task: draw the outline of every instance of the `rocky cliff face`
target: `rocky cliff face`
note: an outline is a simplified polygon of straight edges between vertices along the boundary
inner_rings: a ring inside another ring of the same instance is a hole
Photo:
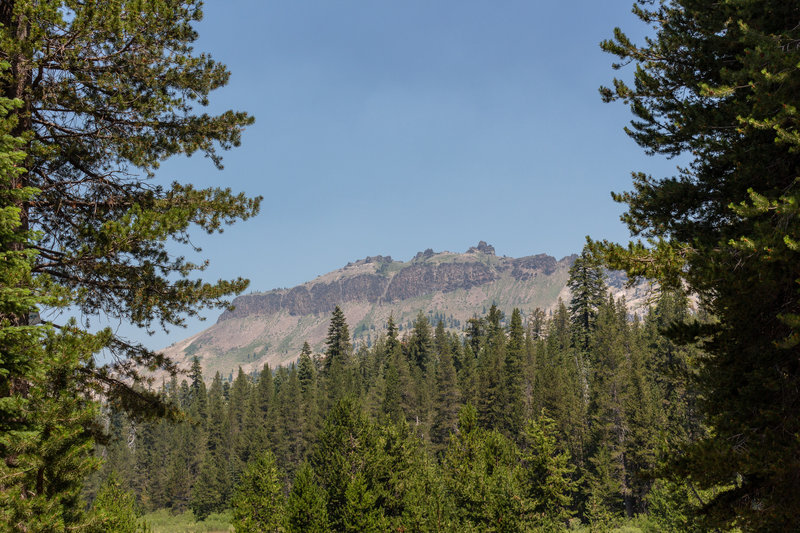
[[[559,260],[544,254],[519,258],[497,257],[492,245],[482,242],[463,253],[423,251],[407,262],[395,261],[390,257],[368,257],[296,287],[240,296],[233,301],[234,308],[222,314],[215,325],[195,336],[170,346],[164,352],[185,365],[195,356],[202,358],[206,372],[221,371],[226,375],[240,366],[247,370],[261,367],[264,363],[283,364],[296,358],[304,341],[308,341],[316,351],[322,351],[330,312],[338,305],[344,310],[356,342],[373,342],[381,333],[390,314],[401,327],[408,327],[420,311],[435,319],[444,319],[449,330],[460,331],[468,318],[485,313],[490,305],[495,304],[509,316],[514,306],[526,313],[536,308],[552,309],[560,298],[569,299],[566,283],[569,269],[576,256],[572,255]]]
[[[472,247],[455,262],[430,262],[437,255],[430,249],[418,253],[410,263],[394,262],[390,257],[369,257],[346,266],[344,270],[361,266],[375,266],[364,273],[357,273],[329,281],[310,282],[290,289],[240,296],[233,301],[234,309],[223,313],[219,318],[218,322],[255,315],[267,315],[283,311],[293,316],[330,313],[336,305],[362,301],[374,304],[395,302],[438,292],[446,293],[461,289],[466,290],[495,281],[505,272],[510,271],[514,278],[521,281],[528,280],[537,274],[552,275],[559,263],[556,259],[544,254],[517,259],[509,258],[496,258],[493,247],[482,241],[477,247]],[[496,259],[490,262],[485,260],[487,255]],[[397,269],[387,274],[387,266]],[[484,261],[475,260],[470,255]]]

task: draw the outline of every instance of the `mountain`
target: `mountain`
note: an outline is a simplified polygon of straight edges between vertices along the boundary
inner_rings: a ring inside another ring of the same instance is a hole
[[[569,301],[569,292],[566,286],[569,268],[577,255],[571,255],[558,260],[546,254],[515,258],[497,256],[492,246],[482,241],[463,253],[422,251],[405,263],[382,256],[368,257],[290,289],[279,289],[242,295],[233,300],[234,309],[223,312],[215,325],[162,351],[186,368],[194,356],[199,358],[207,375],[220,371],[226,378],[240,366],[247,372],[259,369],[267,362],[273,367],[297,359],[304,341],[308,341],[315,352],[322,352],[331,312],[337,304],[344,312],[356,344],[373,342],[383,331],[391,314],[404,334],[421,310],[435,324],[441,319],[449,330],[461,331],[470,317],[485,314],[493,303],[509,317],[515,306],[526,314],[538,307],[547,311],[556,306],[559,298]],[[647,295],[646,287],[624,288],[624,276],[611,272],[608,283],[616,296],[624,294],[633,307],[644,302]]]

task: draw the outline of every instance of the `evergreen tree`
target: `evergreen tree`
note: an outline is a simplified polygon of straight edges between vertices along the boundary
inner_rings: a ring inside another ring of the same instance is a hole
[[[502,427],[505,417],[503,399],[504,395],[503,368],[505,357],[505,346],[506,340],[505,333],[501,324],[503,314],[493,303],[484,321],[486,325],[486,333],[485,342],[478,356],[478,381],[477,401],[478,419],[483,427],[489,429],[498,429]]]
[[[452,356],[452,350],[449,336],[445,330],[444,321],[438,320],[434,333],[434,345],[436,354],[441,357],[445,353],[450,353]]]
[[[147,533],[150,529],[145,525],[139,524],[139,515],[136,505],[135,496],[130,492],[125,491],[118,480],[113,475],[104,482],[93,503],[91,520],[84,530],[88,533]]]
[[[203,519],[213,512],[221,512],[226,506],[229,498],[232,485],[232,474],[229,468],[228,428],[229,423],[225,416],[225,410],[221,375],[217,372],[209,390],[209,410],[207,447],[199,468],[199,474],[191,495],[190,506],[195,516],[199,519]]]
[[[598,260],[592,256],[588,248],[584,247],[583,251],[570,267],[567,285],[570,290],[572,297],[569,308],[572,322],[575,325],[579,347],[584,350],[588,347],[591,335],[594,328],[598,309],[603,303],[607,290],[604,273]]]
[[[301,398],[301,418],[299,422],[301,425],[301,430],[302,448],[305,452],[309,449],[315,435],[319,428],[319,417],[317,387],[317,374],[313,361],[310,347],[306,341],[302,349],[298,364],[298,376]]]
[[[476,316],[474,316],[467,320],[467,326],[465,330],[466,337],[473,354],[477,357],[485,341],[486,329],[485,320]]]
[[[326,494],[327,510],[331,528],[337,531],[348,530],[348,524],[353,518],[349,512],[360,512],[355,507],[358,503],[352,489],[348,492],[348,488],[354,483],[360,484],[361,498],[372,499],[374,495],[364,493],[374,490],[372,486],[361,486],[365,482],[363,469],[373,467],[375,460],[374,454],[379,452],[376,443],[377,435],[374,425],[365,418],[357,403],[351,399],[345,399],[336,403],[329,413],[318,439],[317,445],[312,455],[311,463]]]
[[[478,400],[477,367],[477,359],[473,352],[470,344],[466,343],[463,350],[463,355],[461,359],[462,365],[458,375],[458,380],[459,386],[462,396],[463,403],[469,403],[476,406]]]
[[[556,422],[560,434],[567,443],[569,451],[581,474],[586,461],[588,437],[588,418],[589,388],[586,364],[572,344],[572,326],[569,319],[569,313],[563,302],[560,302],[548,326],[548,334],[542,359],[540,384],[541,388],[542,405]]]
[[[245,422],[245,440],[249,447],[248,456],[253,457],[259,456],[273,447],[275,436],[275,404],[273,375],[269,365],[265,363],[259,375],[258,380],[250,395]]]
[[[434,351],[434,341],[431,330],[430,324],[426,316],[420,310],[413,324],[413,328],[409,338],[407,347],[409,360],[422,370],[423,374],[430,365]]]
[[[525,512],[529,505],[520,481],[519,460],[518,454],[513,444],[495,430],[491,431],[479,427],[476,409],[467,403],[460,412],[458,432],[452,437],[443,462],[443,468],[448,492],[453,500],[458,522],[458,530],[510,532],[522,530],[526,521]]]
[[[524,363],[525,335],[522,323],[521,312],[515,308],[512,313],[511,321],[509,327],[508,343],[505,352],[505,361],[503,367],[503,402],[504,417],[502,425],[502,430],[506,436],[514,440],[521,434],[525,415],[524,386]]]
[[[298,470],[286,504],[287,530],[291,533],[327,533],[330,529],[327,516],[326,494],[319,486],[316,481],[314,472],[309,463],[304,462]]]
[[[230,469],[235,479],[250,459],[250,447],[247,442],[247,436],[245,430],[245,423],[250,395],[250,385],[248,377],[240,367],[232,386],[226,412],[226,417],[228,424],[228,433],[227,440],[230,446]]]
[[[559,449],[557,444],[555,422],[542,412],[539,417],[528,421],[524,433],[525,448],[522,457],[526,490],[531,502],[530,511],[538,531],[563,531],[571,516],[572,496],[577,487],[573,477],[575,466],[571,464],[568,452]]]
[[[386,363],[384,372],[385,388],[382,410],[390,420],[396,423],[411,416],[415,404],[414,389],[409,361],[403,352],[402,347],[397,337],[398,331],[394,324],[393,317],[390,316],[388,323],[388,330],[386,342]]]
[[[290,475],[300,463],[306,452],[301,430],[302,426],[302,399],[297,367],[293,364],[288,371],[288,376],[285,383],[281,387],[276,399],[278,418],[277,430],[282,434],[283,445],[279,450],[281,454],[278,458],[278,463],[283,471]]]
[[[84,517],[79,497],[82,480],[97,464],[92,458],[92,440],[98,429],[94,422],[99,412],[91,398],[99,392],[98,387],[83,380],[83,372],[95,353],[109,343],[108,331],[94,337],[79,330],[73,320],[59,331],[40,321],[38,312],[44,307],[63,307],[69,303],[68,293],[43,276],[35,276],[37,257],[34,247],[40,239],[32,229],[25,208],[40,191],[24,182],[30,155],[20,149],[25,145],[25,102],[20,99],[9,99],[0,93],[0,354],[0,486],[0,522],[11,530],[46,531],[54,528],[79,527]],[[0,77],[9,77],[9,65],[0,55]]]
[[[192,45],[197,35],[191,24],[203,16],[197,2],[177,0],[148,5],[116,2],[113,7],[96,1],[43,3],[36,0],[10,0],[0,11],[0,59],[12,65],[0,81],[3,95],[22,100],[24,110],[11,133],[25,136],[28,153],[24,173],[15,179],[14,187],[38,189],[36,201],[18,204],[25,226],[40,232],[33,274],[49,278],[68,292],[71,305],[85,316],[103,315],[145,327],[152,325],[182,325],[185,317],[196,314],[198,308],[219,306],[226,295],[245,289],[245,280],[210,284],[190,279],[203,265],[192,264],[168,252],[167,240],[187,244],[190,226],[214,233],[227,223],[256,214],[259,202],[223,189],[198,189],[177,183],[165,189],[148,183],[161,161],[175,154],[204,153],[221,167],[220,151],[239,144],[242,129],[253,121],[246,114],[228,111],[217,116],[191,113],[193,104],[206,104],[209,93],[227,83],[228,71],[205,55],[195,55]],[[118,365],[88,367],[84,374],[105,387],[105,395],[126,405],[148,409],[149,399],[135,394],[124,379],[112,379],[112,370],[137,380],[139,368],[173,368],[163,356],[114,336],[106,348],[117,356]]]
[[[275,463],[274,455],[267,452],[248,465],[234,491],[231,503],[233,510],[233,525],[236,531],[247,532],[284,532],[286,520],[285,513],[286,504],[283,492],[282,476]]]
[[[337,305],[332,314],[326,341],[326,352],[324,362],[324,373],[327,392],[327,401],[330,406],[351,392],[354,384],[351,363],[352,348],[348,326],[341,308]]]
[[[8,374],[2,378],[11,382],[13,395],[2,398],[3,413],[18,413],[22,416],[0,420],[7,427],[0,435],[3,457],[0,468],[4,481],[0,490],[0,522],[11,530],[46,531],[82,527],[86,519],[80,493],[84,478],[96,468],[98,462],[94,455],[94,437],[99,431],[96,424],[100,412],[92,397],[99,392],[82,381],[82,368],[107,341],[107,337],[87,335],[70,323],[58,333],[49,328],[43,328],[40,347],[24,353],[37,359],[28,362],[36,373],[28,376],[30,380],[20,381],[20,374],[10,380]],[[13,325],[9,332],[3,331],[4,341],[18,348],[29,341],[30,329],[23,326],[21,331],[14,332]]]
[[[440,357],[439,365],[437,365],[436,386],[437,393],[436,397],[434,419],[431,431],[431,440],[437,452],[442,452],[446,447],[450,434],[456,430],[458,422],[458,416],[461,406],[461,396],[458,386],[455,368],[449,351],[445,351]]]
[[[327,335],[325,343],[326,347],[325,370],[329,372],[334,361],[339,361],[339,364],[344,365],[348,364],[352,348],[348,326],[343,312],[339,306],[337,305],[332,313]]]
[[[613,89],[602,88],[603,99],[629,102],[635,119],[627,131],[646,152],[690,157],[677,176],[656,178],[637,172],[633,191],[614,196],[629,207],[623,218],[633,235],[650,240],[623,247],[607,243],[601,247],[613,268],[625,268],[630,276],[648,275],[667,288],[686,288],[716,320],[709,325],[675,328],[675,339],[700,340],[707,355],[697,360],[702,412],[713,429],[676,461],[676,477],[691,478],[704,488],[723,487],[707,504],[708,528],[732,526],[761,531],[776,531],[794,528],[800,505],[795,497],[800,460],[796,436],[800,434],[798,354],[800,350],[800,302],[796,284],[800,230],[796,187],[800,164],[797,108],[800,83],[800,49],[794,44],[800,37],[800,5],[795,1],[767,0],[755,3],[676,0],[656,3],[637,1],[636,14],[655,29],[655,35],[638,46],[620,30],[602,48],[637,67],[633,86],[615,79]]]
[[[253,121],[245,113],[195,114],[192,105],[207,103],[209,93],[227,83],[228,71],[205,55],[195,54],[192,45],[197,36],[192,24],[203,16],[198,2],[175,0],[155,3],[10,0],[0,4],[0,104],[3,134],[0,185],[3,268],[16,270],[12,280],[1,271],[2,289],[11,288],[14,296],[3,300],[3,367],[0,395],[5,401],[3,419],[21,425],[0,437],[0,455],[14,482],[3,482],[1,514],[20,529],[79,528],[80,503],[77,498],[81,477],[87,473],[86,451],[100,428],[95,423],[93,399],[104,396],[113,406],[133,411],[136,418],[164,415],[173,409],[139,386],[141,370],[176,369],[164,356],[116,336],[110,328],[91,336],[73,322],[57,323],[57,335],[38,316],[59,317],[59,313],[36,314],[49,308],[68,307],[85,317],[101,316],[143,327],[181,325],[201,308],[224,306],[224,298],[247,287],[244,279],[205,284],[193,276],[205,267],[173,254],[170,241],[190,245],[188,231],[194,226],[208,232],[220,231],[224,224],[255,215],[259,202],[223,189],[198,189],[177,183],[165,188],[148,182],[162,161],[175,154],[204,153],[221,167],[219,151],[238,144],[242,129]],[[93,355],[102,349],[110,355],[108,365],[99,364]],[[8,148],[8,140],[23,139],[24,158],[19,158],[17,145]],[[24,406],[32,416],[4,418]]]
[[[593,450],[591,461],[593,468],[590,478],[591,489],[598,505],[603,504],[610,513],[616,515],[624,513],[629,518],[642,510],[642,496],[646,489],[639,490],[642,482],[638,477],[637,467],[643,469],[654,467],[649,431],[653,432],[651,402],[638,361],[641,357],[636,353],[632,326],[627,319],[627,307],[623,299],[616,303],[610,295],[607,301],[599,310],[596,329],[592,341],[593,366],[594,370],[591,391],[590,415],[592,423],[592,442]],[[610,488],[614,493],[603,493]]]

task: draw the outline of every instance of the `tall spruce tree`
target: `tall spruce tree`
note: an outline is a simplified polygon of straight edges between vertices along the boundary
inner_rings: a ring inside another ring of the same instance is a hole
[[[601,88],[604,99],[628,102],[635,117],[627,133],[648,153],[688,156],[689,162],[673,177],[656,178],[641,172],[634,175],[634,190],[614,196],[629,207],[623,218],[634,235],[648,240],[624,246],[600,243],[611,267],[627,269],[629,275],[653,277],[666,287],[686,287],[715,318],[714,323],[673,329],[674,339],[700,340],[707,355],[697,360],[700,406],[713,430],[678,458],[676,475],[695,481],[700,487],[724,487],[706,504],[707,527],[737,526],[749,530],[776,531],[794,527],[800,513],[798,436],[800,428],[797,406],[800,401],[800,296],[797,288],[800,228],[797,179],[800,174],[800,119],[797,110],[800,99],[800,46],[800,5],[797,1],[717,2],[710,0],[673,0],[655,3],[639,0],[634,12],[655,31],[653,37],[638,46],[619,29],[601,47],[636,67],[634,84],[614,80],[613,88]]]
[[[449,351],[445,351],[440,357],[436,370],[436,396],[433,423],[430,437],[436,451],[441,453],[445,450],[450,436],[457,428],[459,411],[461,407],[461,395],[458,387],[456,371]]]
[[[325,343],[326,349],[324,363],[324,374],[327,391],[328,406],[332,405],[352,392],[351,388],[353,384],[351,364],[352,347],[348,325],[343,312],[337,304],[332,314]]]
[[[398,330],[391,315],[387,323],[386,352],[386,360],[384,372],[385,386],[385,392],[383,400],[382,411],[391,421],[397,422],[411,416],[414,400],[414,393],[409,362],[404,353],[398,337]]]
[[[343,364],[347,364],[352,348],[350,338],[349,329],[343,312],[337,304],[332,313],[325,343],[326,347],[325,369],[329,372],[333,363],[338,360]]]
[[[501,427],[504,434],[513,440],[518,439],[521,433],[525,416],[524,381],[525,334],[520,310],[515,308],[512,313],[505,353],[505,361],[503,367],[503,377],[504,385],[502,393],[502,401],[504,409],[504,416]]]
[[[599,307],[603,304],[607,289],[605,282],[605,276],[598,260],[592,256],[588,248],[584,247],[583,251],[576,259],[570,268],[567,285],[571,291],[572,297],[569,308],[571,317],[578,340],[579,347],[585,350],[589,345],[591,333],[594,328]]]

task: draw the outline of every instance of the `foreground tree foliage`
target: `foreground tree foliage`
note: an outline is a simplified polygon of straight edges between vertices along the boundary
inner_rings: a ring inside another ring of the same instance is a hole
[[[87,318],[119,319],[145,328],[179,326],[202,308],[224,305],[224,298],[246,287],[244,279],[205,283],[193,276],[206,267],[168,253],[168,241],[189,245],[189,231],[193,226],[210,233],[220,231],[225,224],[255,215],[259,201],[221,189],[198,189],[177,182],[165,188],[151,182],[160,162],[172,155],[202,153],[221,167],[219,152],[238,144],[243,127],[253,122],[245,113],[229,112],[214,116],[193,109],[207,104],[208,94],[228,81],[226,68],[192,49],[196,34],[191,25],[202,17],[200,2],[171,0],[157,2],[40,0],[11,0],[0,3],[0,253],[4,259],[0,278],[1,306],[0,421],[0,521],[11,529],[33,531],[78,528],[85,518],[80,501],[80,483],[95,462],[92,452],[94,438],[101,436],[95,399],[102,395],[113,407],[127,411],[132,422],[176,412],[176,407],[141,385],[140,369],[174,371],[172,362],[106,330],[91,336],[76,322],[41,322],[44,311],[67,307]],[[104,350],[112,364],[98,365],[94,356]]]
[[[690,163],[675,177],[655,178],[642,173],[634,174],[634,190],[613,197],[629,206],[623,218],[634,235],[646,239],[624,247],[608,243],[595,244],[613,268],[624,268],[631,275],[656,279],[665,287],[686,287],[716,320],[700,326],[689,321],[671,330],[671,338],[682,341],[701,339],[704,355],[695,360],[699,404],[712,430],[677,456],[671,467],[677,478],[688,479],[696,488],[719,489],[705,504],[706,528],[736,526],[749,530],[774,531],[794,529],[800,512],[800,457],[798,441],[800,434],[800,300],[798,296],[800,140],[797,109],[800,99],[800,25],[800,2],[781,0],[718,2],[707,0],[673,0],[662,2],[638,1],[634,12],[655,29],[655,37],[638,46],[620,30],[602,48],[637,67],[632,84],[615,79],[613,88],[602,88],[604,99],[628,102],[635,117],[627,131],[647,152],[688,157]]]

